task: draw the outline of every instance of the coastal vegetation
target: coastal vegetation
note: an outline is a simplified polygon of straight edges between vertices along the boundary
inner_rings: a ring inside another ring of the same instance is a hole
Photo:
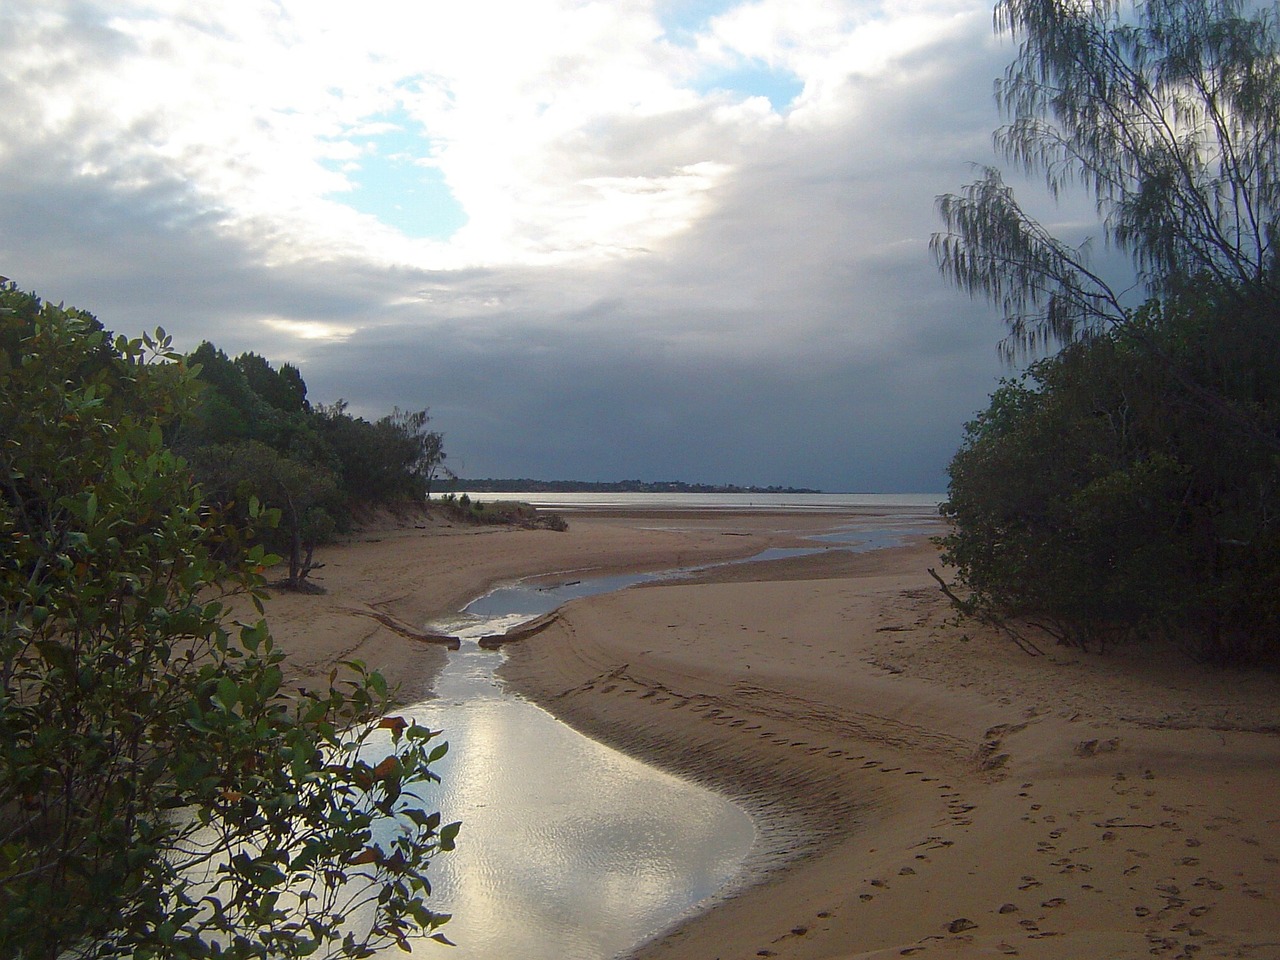
[[[997,27],[1019,41],[1018,56],[996,89],[1011,122],[995,134],[1009,161],[1043,173],[1053,195],[1082,184],[1093,192],[1109,243],[1130,256],[1146,300],[1134,308],[1088,264],[1086,247],[1067,246],[1023,210],[994,168],[959,195],[939,198],[945,229],[932,244],[943,273],[972,293],[988,296],[1005,310],[1010,334],[1003,347],[1010,358],[1055,345],[1060,350],[997,390],[988,409],[968,425],[964,444],[950,466],[950,493],[942,511],[955,525],[941,544],[964,589],[961,610],[1004,625],[1034,624],[1062,641],[1092,648],[1120,638],[1172,637],[1200,658],[1217,662],[1271,659],[1280,651],[1280,160],[1280,48],[1274,7],[1223,0],[1165,0],[1128,5],[1105,0],[1076,3],[1004,0],[996,8]]]
[[[265,544],[288,559],[285,585],[299,589],[314,566],[314,549],[349,527],[356,512],[373,507],[424,501],[444,467],[443,435],[430,429],[428,411],[394,411],[372,422],[350,414],[345,400],[329,405],[311,405],[300,371],[286,362],[277,369],[259,355],[247,352],[233,359],[207,341],[185,358],[195,375],[198,393],[191,412],[177,421],[171,430],[171,446],[187,458],[207,500],[243,521],[252,496],[281,510],[281,525],[262,534]]]
[[[325,432],[335,421],[364,444],[389,443],[413,484],[426,483],[424,416],[398,416],[361,427],[341,410],[308,411],[300,375],[250,356],[205,368],[176,352],[163,331],[136,339],[113,337],[88,313],[49,304],[5,281],[0,292],[0,865],[0,955],[37,960],[79,956],[282,958],[318,955],[367,956],[374,948],[434,932],[447,919],[428,908],[427,865],[452,847],[457,824],[444,825],[415,792],[445,751],[434,732],[386,714],[390,692],[384,679],[355,661],[333,671],[320,690],[287,690],[281,653],[260,616],[234,620],[232,603],[260,614],[273,543],[303,544],[321,508],[338,524],[352,497],[337,454],[324,475],[310,469],[337,448]],[[229,480],[212,497],[200,484],[217,463]]]
[[[550,511],[541,511],[529,504],[517,501],[486,501],[472,500],[467,493],[456,495],[451,493],[445,495],[435,503],[433,509],[441,514],[446,520],[481,525],[511,526],[531,529],[548,529],[560,532],[568,529],[567,521],[560,514]]]

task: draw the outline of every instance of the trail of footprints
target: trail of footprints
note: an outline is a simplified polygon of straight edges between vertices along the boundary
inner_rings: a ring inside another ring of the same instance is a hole
[[[1008,957],[1020,953],[1010,940],[1051,938],[1063,934],[1054,928],[1055,913],[1078,906],[1081,897],[1101,896],[1103,901],[1134,901],[1133,917],[1149,924],[1144,934],[1149,955],[1170,960],[1192,960],[1222,941],[1210,934],[1201,921],[1213,911],[1217,894],[1231,884],[1246,896],[1266,900],[1266,892],[1238,874],[1225,880],[1211,874],[1196,854],[1204,840],[1181,824],[1192,812],[1167,805],[1159,808],[1162,818],[1149,823],[1131,821],[1127,815],[1150,810],[1157,799],[1149,770],[1136,782],[1117,772],[1111,791],[1118,797],[1130,799],[1125,815],[1116,816],[1117,809],[1071,811],[1060,818],[1035,799],[1032,783],[1023,783],[1017,797],[1027,803],[1021,820],[1029,825],[1049,827],[1028,855],[1028,872],[1020,876],[1016,898],[991,911],[1009,925],[1009,933],[997,946]],[[583,684],[579,689],[635,697],[674,709],[689,709],[709,722],[741,730],[778,746],[848,761],[864,771],[915,778],[934,787],[944,811],[936,822],[940,832],[923,837],[914,847],[916,853],[891,876],[866,879],[855,903],[868,904],[896,884],[907,884],[940,852],[955,845],[950,833],[971,826],[974,808],[953,785],[919,770],[889,764],[884,760],[831,745],[799,739],[732,712],[717,698],[684,696],[661,685],[643,683],[626,675],[626,665]],[[1087,856],[1095,845],[1122,845],[1127,830],[1164,830],[1178,849],[1158,862],[1137,846],[1122,846],[1122,859],[1107,851],[1108,880],[1099,880]],[[968,917],[941,919],[938,933],[900,951],[903,957],[925,952],[930,942],[964,936],[981,925]],[[811,922],[794,926],[755,953],[761,959],[777,955],[772,947],[823,928],[836,912],[824,909]],[[994,728],[978,757],[980,770],[1002,766],[997,735],[1013,731]],[[1239,825],[1239,821],[1217,815],[1199,825],[1209,834]],[[1238,842],[1258,846],[1258,838],[1233,836]]]
[[[943,833],[927,835],[915,844],[912,862],[901,866],[895,876],[905,882],[917,875],[917,868],[931,861],[930,855],[953,846],[955,841],[946,836],[947,828],[965,828],[973,823],[971,815],[975,808],[952,785],[919,769],[886,764],[884,760],[829,745],[800,740],[767,728],[763,725],[729,713],[715,697],[685,697],[659,684],[647,684],[626,675],[627,664],[582,684],[577,690],[629,696],[638,695],[641,700],[652,700],[654,705],[670,704],[670,709],[689,708],[709,722],[740,729],[779,746],[798,749],[810,754],[824,754],[831,759],[842,758],[864,771],[915,778],[920,782],[934,785],[944,811],[936,823]],[[797,924],[771,942],[774,947],[787,940],[808,935],[836,915],[831,909],[815,913],[813,924]],[[865,904],[890,887],[889,880],[874,878],[866,881],[868,889],[858,895],[858,902]],[[959,919],[946,924],[949,932],[958,933],[973,927],[970,921]],[[775,951],[766,947],[757,951],[756,956],[766,958],[776,956]],[[918,948],[909,948],[904,955],[916,952]]]

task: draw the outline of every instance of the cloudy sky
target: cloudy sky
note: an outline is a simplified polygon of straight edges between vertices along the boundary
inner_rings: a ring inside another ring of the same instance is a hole
[[[428,406],[459,474],[605,480],[631,478],[812,486],[834,491],[938,491],[963,427],[1005,372],[995,349],[1003,331],[994,312],[944,284],[927,251],[936,197],[973,179],[971,164],[992,162],[990,132],[999,122],[990,91],[1013,49],[992,34],[990,3],[971,0],[274,0],[6,0],[0,10],[0,272],[28,290],[91,310],[111,329],[132,334],[161,324],[187,349],[208,338],[232,355],[247,350],[300,365],[314,402],[344,398],[362,415]]]

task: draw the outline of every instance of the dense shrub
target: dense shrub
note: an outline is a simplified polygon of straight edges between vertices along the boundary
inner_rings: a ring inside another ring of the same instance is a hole
[[[1216,661],[1257,659],[1280,651],[1280,462],[1273,443],[1280,430],[1280,319],[1271,305],[1244,302],[1204,285],[1164,307],[1152,302],[1123,329],[1069,346],[1056,356],[1033,365],[1021,380],[1003,383],[986,411],[967,426],[965,442],[951,464],[949,498],[942,508],[955,527],[942,541],[945,560],[956,567],[973,612],[998,618],[1028,619],[1065,641],[1093,648],[1119,638],[1172,636],[1201,658]]]
[[[445,918],[428,909],[427,865],[435,854],[451,849],[457,827],[426,811],[417,793],[445,750],[426,729],[381,714],[389,702],[386,681],[355,663],[331,676],[326,690],[293,692],[284,681],[283,660],[263,621],[232,622],[227,594],[246,594],[262,612],[262,570],[275,562],[244,526],[205,504],[187,463],[166,444],[166,431],[196,403],[194,377],[163,336],[113,340],[87,313],[52,306],[7,284],[0,287],[0,841],[0,956],[8,958],[134,957],[167,960],[367,956],[378,947],[431,933]],[[246,518],[261,526],[271,513],[250,506]],[[386,730],[392,743],[375,749]]]

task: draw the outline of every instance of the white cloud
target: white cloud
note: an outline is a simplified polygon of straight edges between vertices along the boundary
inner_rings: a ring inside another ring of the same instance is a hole
[[[185,181],[234,228],[258,238],[274,261],[304,251],[327,257],[342,251],[416,266],[449,267],[467,263],[558,262],[648,248],[682,231],[706,209],[705,195],[778,120],[762,98],[743,98],[735,104],[691,91],[689,52],[666,42],[649,4],[557,0],[443,5],[378,0],[354,10],[347,3],[117,3],[58,7],[62,14],[19,0],[18,10],[41,34],[8,72],[40,97],[46,138],[78,134],[95,173],[147,178],[165,174]],[[937,3],[866,10],[868,5],[764,0],[715,19],[697,55],[715,61],[729,51],[795,72],[807,85],[796,116],[831,107],[833,92],[851,72],[874,73],[903,52],[929,42],[947,22]],[[387,126],[378,116],[397,108],[417,122],[431,142],[423,146],[470,220],[450,245],[406,240],[340,205],[361,139]],[[613,132],[647,124],[648,141],[632,144]],[[32,51],[65,50],[52,63]]]
[[[454,391],[457,424],[514,423],[511,407],[544,415],[520,426],[522,450],[553,433],[556,403],[610,402],[556,385],[569,376],[607,392],[619,369],[669,385],[704,376],[707,389],[618,390],[655,407],[635,422],[673,423],[698,414],[673,405],[717,393],[748,403],[754,382],[775,403],[810,398],[769,419],[831,446],[854,405],[839,376],[917,383],[923,354],[935,372],[951,364],[969,386],[948,395],[942,382],[920,406],[957,425],[974,412],[975,384],[993,372],[962,373],[999,331],[954,334],[955,314],[979,313],[940,284],[925,251],[934,195],[962,184],[968,160],[989,160],[990,82],[997,69],[986,6],[973,0],[762,0],[727,5],[724,14],[667,36],[659,0],[477,0],[473,2],[290,0],[9,0],[0,9],[0,106],[11,120],[0,144],[0,254],[6,274],[94,310],[121,330],[161,323],[185,338],[307,363],[307,379],[357,403],[443,406],[434,389]],[[420,136],[414,162],[435,168],[465,212],[466,223],[448,240],[411,238],[344,203],[357,193],[375,149],[407,151]],[[794,102],[776,109],[757,87],[733,88],[735,68],[804,85]],[[890,411],[875,412],[880,435],[905,437]],[[486,427],[482,442],[517,444]],[[711,446],[709,420],[698,445]]]

